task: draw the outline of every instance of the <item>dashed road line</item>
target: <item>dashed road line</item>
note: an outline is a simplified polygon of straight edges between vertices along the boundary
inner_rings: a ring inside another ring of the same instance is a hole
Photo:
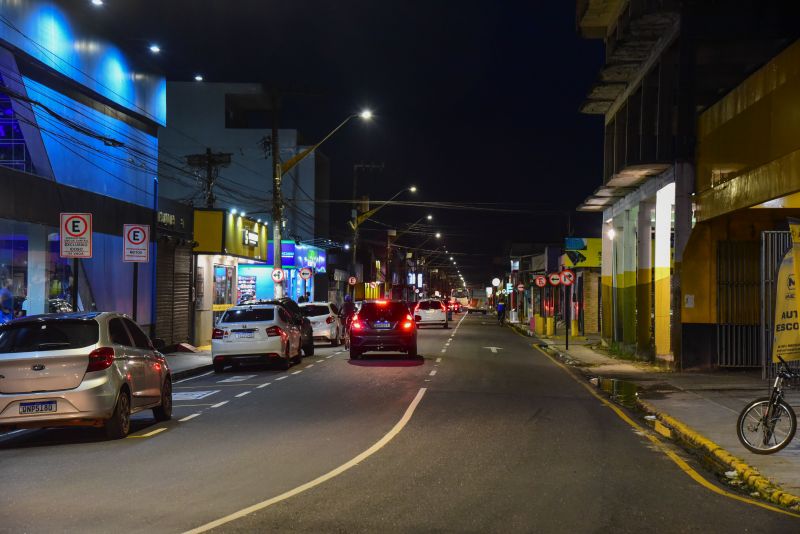
[[[299,371],[295,371],[290,374],[295,375],[296,375],[302,372],[302,370],[297,370]]]
[[[197,417],[201,414],[198,413],[195,413],[178,420],[178,422],[185,422]]]
[[[196,404],[174,404],[173,407],[175,408],[192,407],[209,406],[213,405],[210,403],[200,403]]]
[[[266,382],[268,383],[264,383],[258,386],[257,385],[257,389],[261,389],[266,387],[267,386],[271,384],[271,382]]]
[[[324,359],[320,359],[315,361],[317,362],[315,363],[323,363],[324,361]]]
[[[276,377],[276,381],[284,380],[285,379],[289,377],[285,376],[282,376],[277,378]]]
[[[441,359],[443,358],[439,357],[436,359],[436,363],[439,363],[443,360]]]
[[[306,366],[306,369],[308,369],[314,366],[314,364],[310,364]]]
[[[191,380],[202,377],[210,375],[214,373],[214,371],[210,371],[205,373],[187,378],[175,382],[172,384],[177,384]]]
[[[247,390],[249,391],[245,391],[234,396],[238,398],[243,397],[251,393],[251,391]]]
[[[445,353],[447,349],[443,349],[442,348],[441,353]]]
[[[228,403],[229,401],[230,400],[227,400],[220,402],[211,406],[211,408],[218,408]]]
[[[437,370],[432,370],[429,374],[429,376],[435,376],[437,374]]]
[[[334,357],[336,355],[334,354],[327,356],[326,359],[329,359]],[[336,354],[338,354],[337,352]]]

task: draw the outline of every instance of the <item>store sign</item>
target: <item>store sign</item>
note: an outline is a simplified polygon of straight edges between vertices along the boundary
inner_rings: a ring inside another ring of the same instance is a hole
[[[571,268],[578,267],[582,268],[593,267],[600,267],[602,255],[602,238],[579,238],[571,237],[565,239],[564,253],[565,257],[564,262],[565,266]]]
[[[92,213],[60,213],[60,258],[92,258]]]
[[[284,242],[281,245],[281,265],[285,269],[308,267],[317,273],[323,273],[327,272],[326,253],[324,249],[307,245],[302,245],[294,243]],[[273,265],[274,252],[273,247],[269,247],[268,251],[267,260],[267,265]]]
[[[126,224],[123,227],[123,261],[128,262],[145,263],[149,262],[150,234],[150,225]]]
[[[259,243],[259,236],[257,232],[254,232],[247,229],[242,229],[242,244],[246,246],[257,247]]]
[[[157,224],[162,227],[171,228],[175,228],[176,224],[176,216],[170,213],[159,211],[157,213]]]

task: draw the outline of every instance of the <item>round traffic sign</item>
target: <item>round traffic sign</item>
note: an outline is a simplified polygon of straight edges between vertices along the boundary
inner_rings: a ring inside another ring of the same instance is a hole
[[[558,286],[561,282],[561,278],[559,273],[550,273],[547,278],[548,278],[549,283],[554,286]]]
[[[517,285],[517,290],[520,291],[524,291],[525,289],[525,285],[522,283],[521,283]]]
[[[275,282],[281,282],[284,280],[285,274],[283,270],[284,269],[277,268],[272,271],[272,280]]]
[[[492,284],[494,287],[498,287],[499,286],[501,282],[499,278],[494,278],[493,277]]]
[[[88,220],[85,216],[76,214],[65,219],[64,224],[64,230],[68,236],[77,238],[84,236],[88,230],[89,226]]]
[[[357,278],[354,276],[350,276],[348,279],[348,284],[352,286],[356,285],[357,281]]]
[[[146,231],[143,227],[139,226],[132,226],[128,228],[126,237],[128,242],[134,245],[140,245],[144,243],[146,239],[147,235]]]
[[[421,293],[420,292],[419,288],[415,288],[414,292],[417,294]]]
[[[560,274],[560,278],[562,285],[569,286],[573,284],[575,280],[575,275],[573,271],[568,269],[564,269]]]
[[[547,283],[547,279],[544,275],[539,275],[535,277],[535,285],[541,288],[545,287]]]
[[[304,280],[308,280],[312,277],[312,273],[313,274],[311,269],[307,267],[304,267],[300,269],[299,274],[300,278]]]
[[[375,282],[370,282],[370,286],[373,290],[374,289],[377,287],[377,283]]]

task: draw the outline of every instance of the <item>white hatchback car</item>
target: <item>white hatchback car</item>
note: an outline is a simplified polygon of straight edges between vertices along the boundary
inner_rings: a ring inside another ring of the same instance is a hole
[[[224,312],[213,331],[212,338],[212,348],[213,368],[216,373],[221,373],[227,365],[266,363],[271,360],[278,360],[285,369],[289,369],[293,363],[299,363],[301,359],[301,325],[292,320],[292,315],[278,304],[237,305]]]
[[[448,323],[446,306],[442,301],[433,299],[426,299],[418,302],[414,311],[414,315],[418,326],[432,325],[441,326],[448,329]]]
[[[332,346],[338,346],[342,341],[344,337],[344,330],[339,315],[339,311],[335,304],[324,302],[312,302],[308,303],[302,303],[299,305],[304,316],[308,318],[311,323],[314,339],[325,340],[331,343]]]
[[[172,392],[171,373],[165,358],[136,324],[125,315],[105,311],[41,315],[18,319],[0,326],[0,427],[52,427],[69,425],[102,426],[110,439],[125,437],[130,431],[130,414],[151,408],[157,421],[170,420],[172,411]]]

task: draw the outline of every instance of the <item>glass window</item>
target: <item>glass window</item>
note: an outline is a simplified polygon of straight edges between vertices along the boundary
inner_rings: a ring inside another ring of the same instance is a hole
[[[310,305],[306,306],[301,306],[301,311],[305,317],[312,317],[326,315],[330,315],[330,310],[328,306],[324,305]]]
[[[225,312],[220,321],[222,323],[255,322],[259,322],[274,321],[274,308],[253,308],[251,309],[232,309]]]
[[[291,316],[286,310],[282,308],[278,308],[278,313],[279,317],[283,322],[290,323],[291,321]]]
[[[127,327],[132,338],[134,343],[135,347],[141,349],[150,349],[150,342],[148,336],[144,334],[137,324],[130,320],[126,319],[125,318],[124,322]]]
[[[54,320],[42,323],[38,321],[20,321],[0,326],[0,353],[8,353],[72,349],[86,347],[97,343],[99,336],[99,327],[95,321],[77,320]]]
[[[330,306],[334,314],[340,314],[339,309],[335,304],[331,303]]]
[[[409,313],[407,308],[402,302],[389,302],[382,304],[370,302],[365,302],[358,313],[360,318],[368,320],[379,320],[398,321],[404,319]]]
[[[133,346],[128,333],[120,319],[111,319],[109,322],[109,336],[112,343],[125,346]]]

